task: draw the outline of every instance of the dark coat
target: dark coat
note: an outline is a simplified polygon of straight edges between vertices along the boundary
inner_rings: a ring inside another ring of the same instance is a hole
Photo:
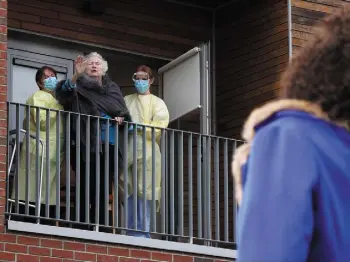
[[[119,117],[124,117],[125,121],[132,121],[131,117],[124,100],[120,87],[115,83],[106,75],[102,79],[102,86],[96,81],[83,74],[76,80],[76,88],[71,89],[67,89],[65,80],[59,82],[56,88],[56,97],[59,102],[64,108],[65,111],[73,112],[78,114],[70,114],[69,119],[67,113],[66,119],[71,121],[66,121],[66,124],[71,126],[65,127],[70,129],[70,142],[73,147],[79,143],[81,147],[81,152],[85,152],[87,148],[87,142],[89,141],[90,146],[89,151],[96,154],[97,145],[97,141],[99,141],[101,145],[101,138],[97,135],[101,133],[101,122],[98,126],[98,117],[87,117],[90,116],[101,116],[101,111],[112,118]],[[120,153],[123,152],[123,128],[119,128],[119,149]],[[76,141],[77,130],[79,122],[80,124],[80,141]],[[99,152],[101,153],[102,147],[100,145]],[[80,121],[78,117],[80,114]],[[84,159],[85,154],[82,155]]]

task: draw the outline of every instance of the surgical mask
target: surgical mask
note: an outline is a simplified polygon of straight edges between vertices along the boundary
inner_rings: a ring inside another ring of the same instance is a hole
[[[142,80],[135,80],[135,84],[134,82],[135,87],[138,91],[138,92],[142,94],[146,92],[149,88],[149,82],[148,80],[144,80],[140,79]]]
[[[44,87],[49,90],[51,90],[55,89],[58,82],[57,78],[55,77],[50,77],[48,78],[43,81],[44,83]]]

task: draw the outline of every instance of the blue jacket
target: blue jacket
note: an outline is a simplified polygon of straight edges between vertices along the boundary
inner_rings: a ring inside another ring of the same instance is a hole
[[[337,261],[341,262],[350,261],[350,134],[346,129],[301,110],[292,110],[285,109],[276,112],[255,126],[255,135],[252,141],[248,160],[242,169],[243,197],[238,213],[238,262],[273,262],[296,261],[320,262]]]

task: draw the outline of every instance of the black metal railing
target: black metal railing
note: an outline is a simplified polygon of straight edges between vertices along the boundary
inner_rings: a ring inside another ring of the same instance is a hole
[[[122,234],[201,244],[225,247],[230,247],[235,243],[236,205],[234,198],[234,187],[229,168],[232,153],[242,142],[237,140],[170,129],[160,129],[155,127],[126,122],[121,125],[110,119],[42,108],[16,103],[8,102],[8,155],[7,218],[32,223],[37,223]]]

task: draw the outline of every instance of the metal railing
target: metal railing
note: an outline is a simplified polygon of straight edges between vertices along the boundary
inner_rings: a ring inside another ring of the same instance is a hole
[[[170,129],[161,129],[150,126],[124,122],[122,126],[110,119],[42,108],[16,103],[8,102],[8,152],[7,215],[8,219],[90,230],[147,237],[149,233],[152,238],[230,248],[235,244],[236,208],[233,180],[230,174],[230,162],[232,153],[242,142],[237,140]],[[137,213],[143,214],[138,218]]]

